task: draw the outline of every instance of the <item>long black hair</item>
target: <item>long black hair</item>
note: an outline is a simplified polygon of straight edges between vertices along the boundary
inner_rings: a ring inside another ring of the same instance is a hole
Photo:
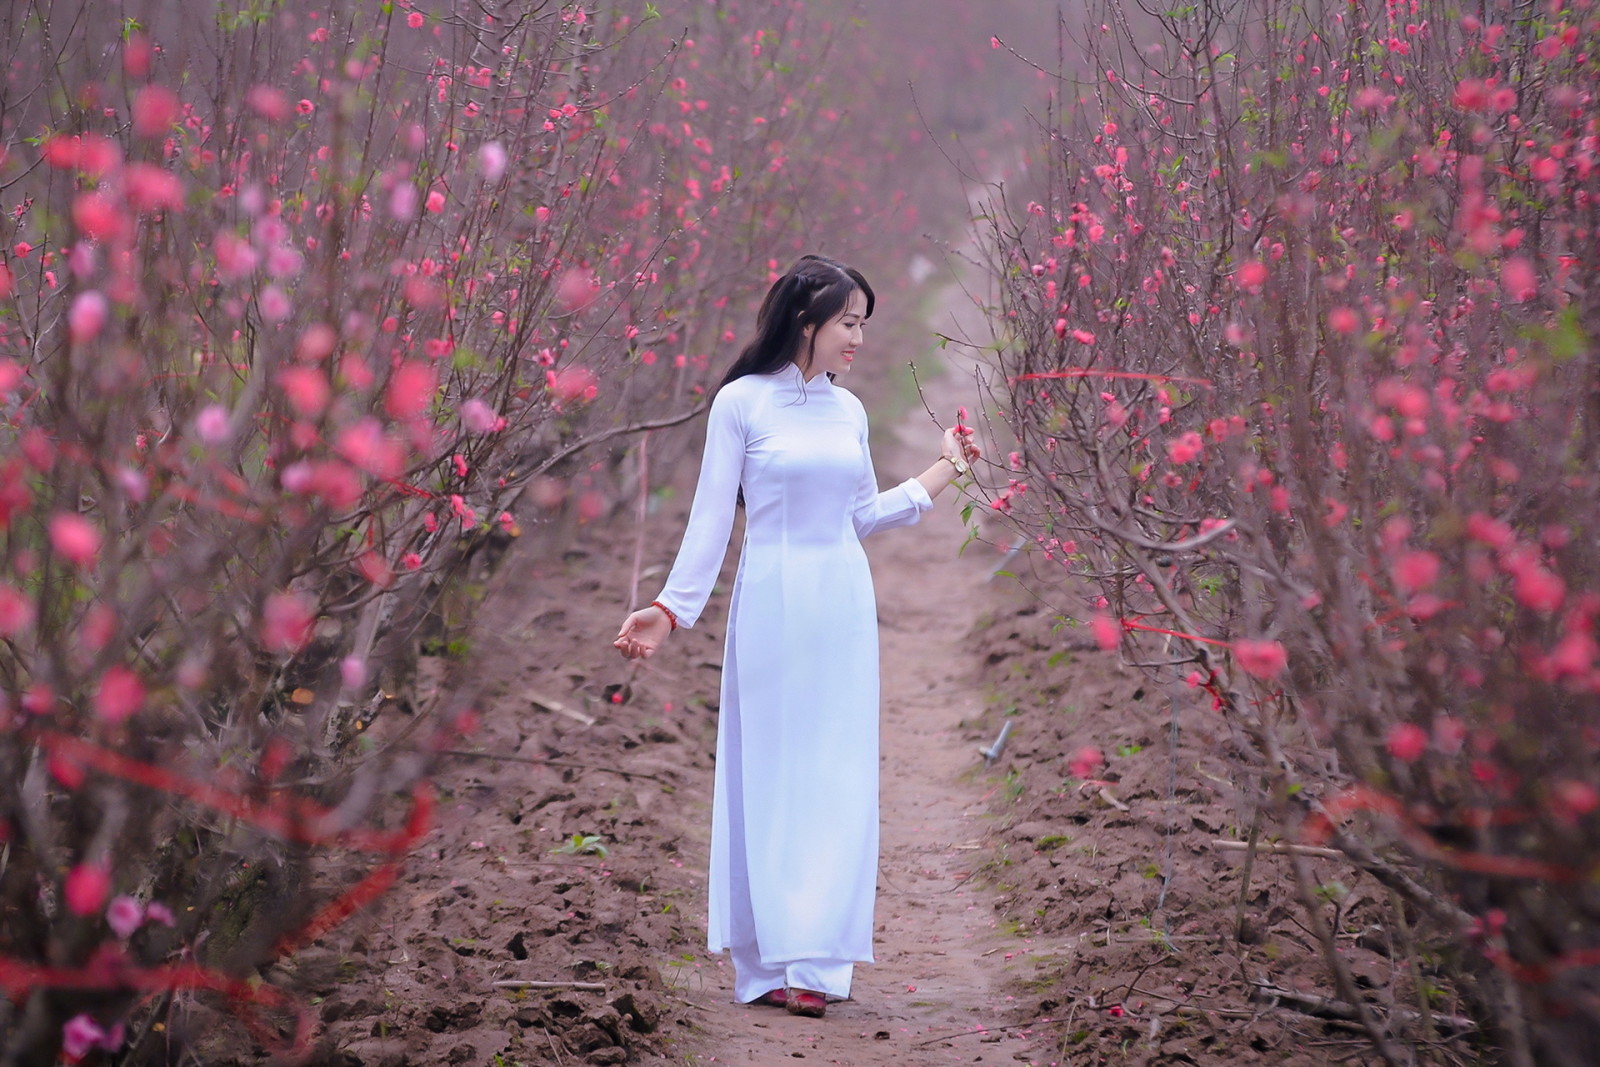
[[[826,257],[810,254],[801,257],[768,291],[757,314],[756,334],[731,366],[718,388],[746,375],[773,373],[791,361],[807,365],[814,350],[816,333],[813,329],[805,361],[797,360],[806,326],[820,327],[840,314],[847,307],[851,292],[859,290],[866,299],[865,317],[870,317],[876,301],[873,290],[859,271]]]

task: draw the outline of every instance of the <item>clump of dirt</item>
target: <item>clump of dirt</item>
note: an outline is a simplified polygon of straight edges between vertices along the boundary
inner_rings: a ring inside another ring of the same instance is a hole
[[[1029,1062],[1039,1064],[1314,1064],[1376,1060],[1360,1027],[1343,1017],[1316,939],[1307,927],[1286,855],[1261,852],[1245,885],[1243,840],[1249,835],[1226,755],[1237,741],[1203,692],[1120,665],[1117,657],[1014,586],[994,589],[990,615],[973,635],[990,691],[989,709],[969,733],[974,741],[994,737],[1002,720],[1014,723],[1007,755],[994,769],[993,811],[1002,821],[989,871],[1002,924],[1016,939],[1012,961],[1019,1005],[1016,1021],[1033,1024]],[[1417,984],[1437,981],[1391,937],[1396,912],[1387,891],[1343,859],[1315,855],[1310,860],[1340,952],[1371,1008],[1405,1039],[1460,1045],[1459,1005],[1440,998],[1433,1020],[1416,1017]],[[1103,751],[1106,763],[1092,772],[1072,761],[1086,745]]]

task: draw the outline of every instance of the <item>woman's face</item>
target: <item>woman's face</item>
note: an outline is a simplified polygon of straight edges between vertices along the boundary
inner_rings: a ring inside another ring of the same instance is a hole
[[[806,347],[811,347],[811,360],[809,366],[802,366],[808,380],[818,374],[830,372],[836,375],[847,374],[858,348],[862,343],[867,303],[865,295],[858,289],[852,289],[845,307],[841,313],[818,327],[806,327],[801,356],[804,360]],[[814,339],[814,347],[809,343]]]

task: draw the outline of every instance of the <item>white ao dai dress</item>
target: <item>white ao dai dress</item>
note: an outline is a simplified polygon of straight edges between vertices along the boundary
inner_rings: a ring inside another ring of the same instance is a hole
[[[736,970],[749,971],[736,976],[736,996],[746,1001],[783,982],[838,995],[847,994],[851,961],[870,962],[878,854],[879,692],[877,617],[872,581],[860,539],[877,530],[914,523],[932,502],[915,478],[879,493],[869,453],[867,419],[859,399],[821,374],[808,382],[791,363],[775,374],[745,376],[723,386],[711,405],[703,463],[686,533],[660,599],[688,627],[699,618],[721,567],[742,486],[746,511],[745,535],[729,616],[722,678],[710,862],[708,948],[734,951]],[[831,965],[833,978],[796,979],[797,960]]]

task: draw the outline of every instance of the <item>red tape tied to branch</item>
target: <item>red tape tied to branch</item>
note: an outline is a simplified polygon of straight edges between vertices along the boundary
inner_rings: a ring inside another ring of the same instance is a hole
[[[270,1051],[300,1057],[309,1048],[313,1019],[303,1004],[269,984],[248,982],[192,963],[137,968],[121,955],[100,954],[83,968],[37,967],[19,960],[0,956],[0,989],[14,1002],[19,1002],[34,989],[43,988],[80,991],[138,991],[144,998],[176,990],[215,992],[223,995],[253,1038]],[[287,1040],[261,1016],[259,1009],[278,1009],[295,1015],[294,1035]]]
[[[1067,368],[1062,370],[1043,372],[1033,372],[1008,378],[1008,383],[1013,384],[1024,381],[1056,379],[1104,378],[1109,379],[1140,380],[1161,383],[1174,383],[1192,385],[1207,389],[1215,388],[1210,380],[1180,376],[1120,371],[1100,370],[1089,368]]]
[[[334,828],[333,811],[294,796],[277,808],[132,758],[62,732],[39,730],[28,734],[51,754],[126,781],[190,800],[282,839],[305,844],[345,847],[384,855],[386,859],[353,886],[323,906],[306,923],[282,936],[274,947],[280,957],[315,940],[382,895],[396,881],[406,855],[432,828],[434,797],[426,785],[416,788],[405,827],[395,831],[341,830]],[[245,982],[196,963],[139,968],[120,953],[102,951],[81,968],[44,967],[0,955],[0,990],[16,1003],[38,988],[74,990],[136,990],[147,996],[180,989],[221,993],[257,1042],[275,1051],[299,1057],[308,1048],[312,1019],[298,1001],[270,985]],[[262,1008],[287,1010],[296,1016],[294,1036],[287,1041],[259,1015]]]
[[[29,736],[52,754],[82,766],[193,801],[243,821],[271,835],[295,843],[314,845],[335,845],[391,855],[403,853],[414,840],[411,826],[398,831],[333,830],[334,811],[298,797],[288,797],[278,805],[259,802],[210,784],[191,779],[166,768],[136,760],[74,736],[54,731],[31,731]],[[431,812],[431,800],[419,794],[414,802]]]
[[[1124,629],[1132,631],[1141,631],[1177,637],[1191,641],[1209,644],[1232,649],[1232,643],[1224,640],[1197,635],[1175,630],[1162,628],[1141,623],[1124,617],[1120,622]]]

